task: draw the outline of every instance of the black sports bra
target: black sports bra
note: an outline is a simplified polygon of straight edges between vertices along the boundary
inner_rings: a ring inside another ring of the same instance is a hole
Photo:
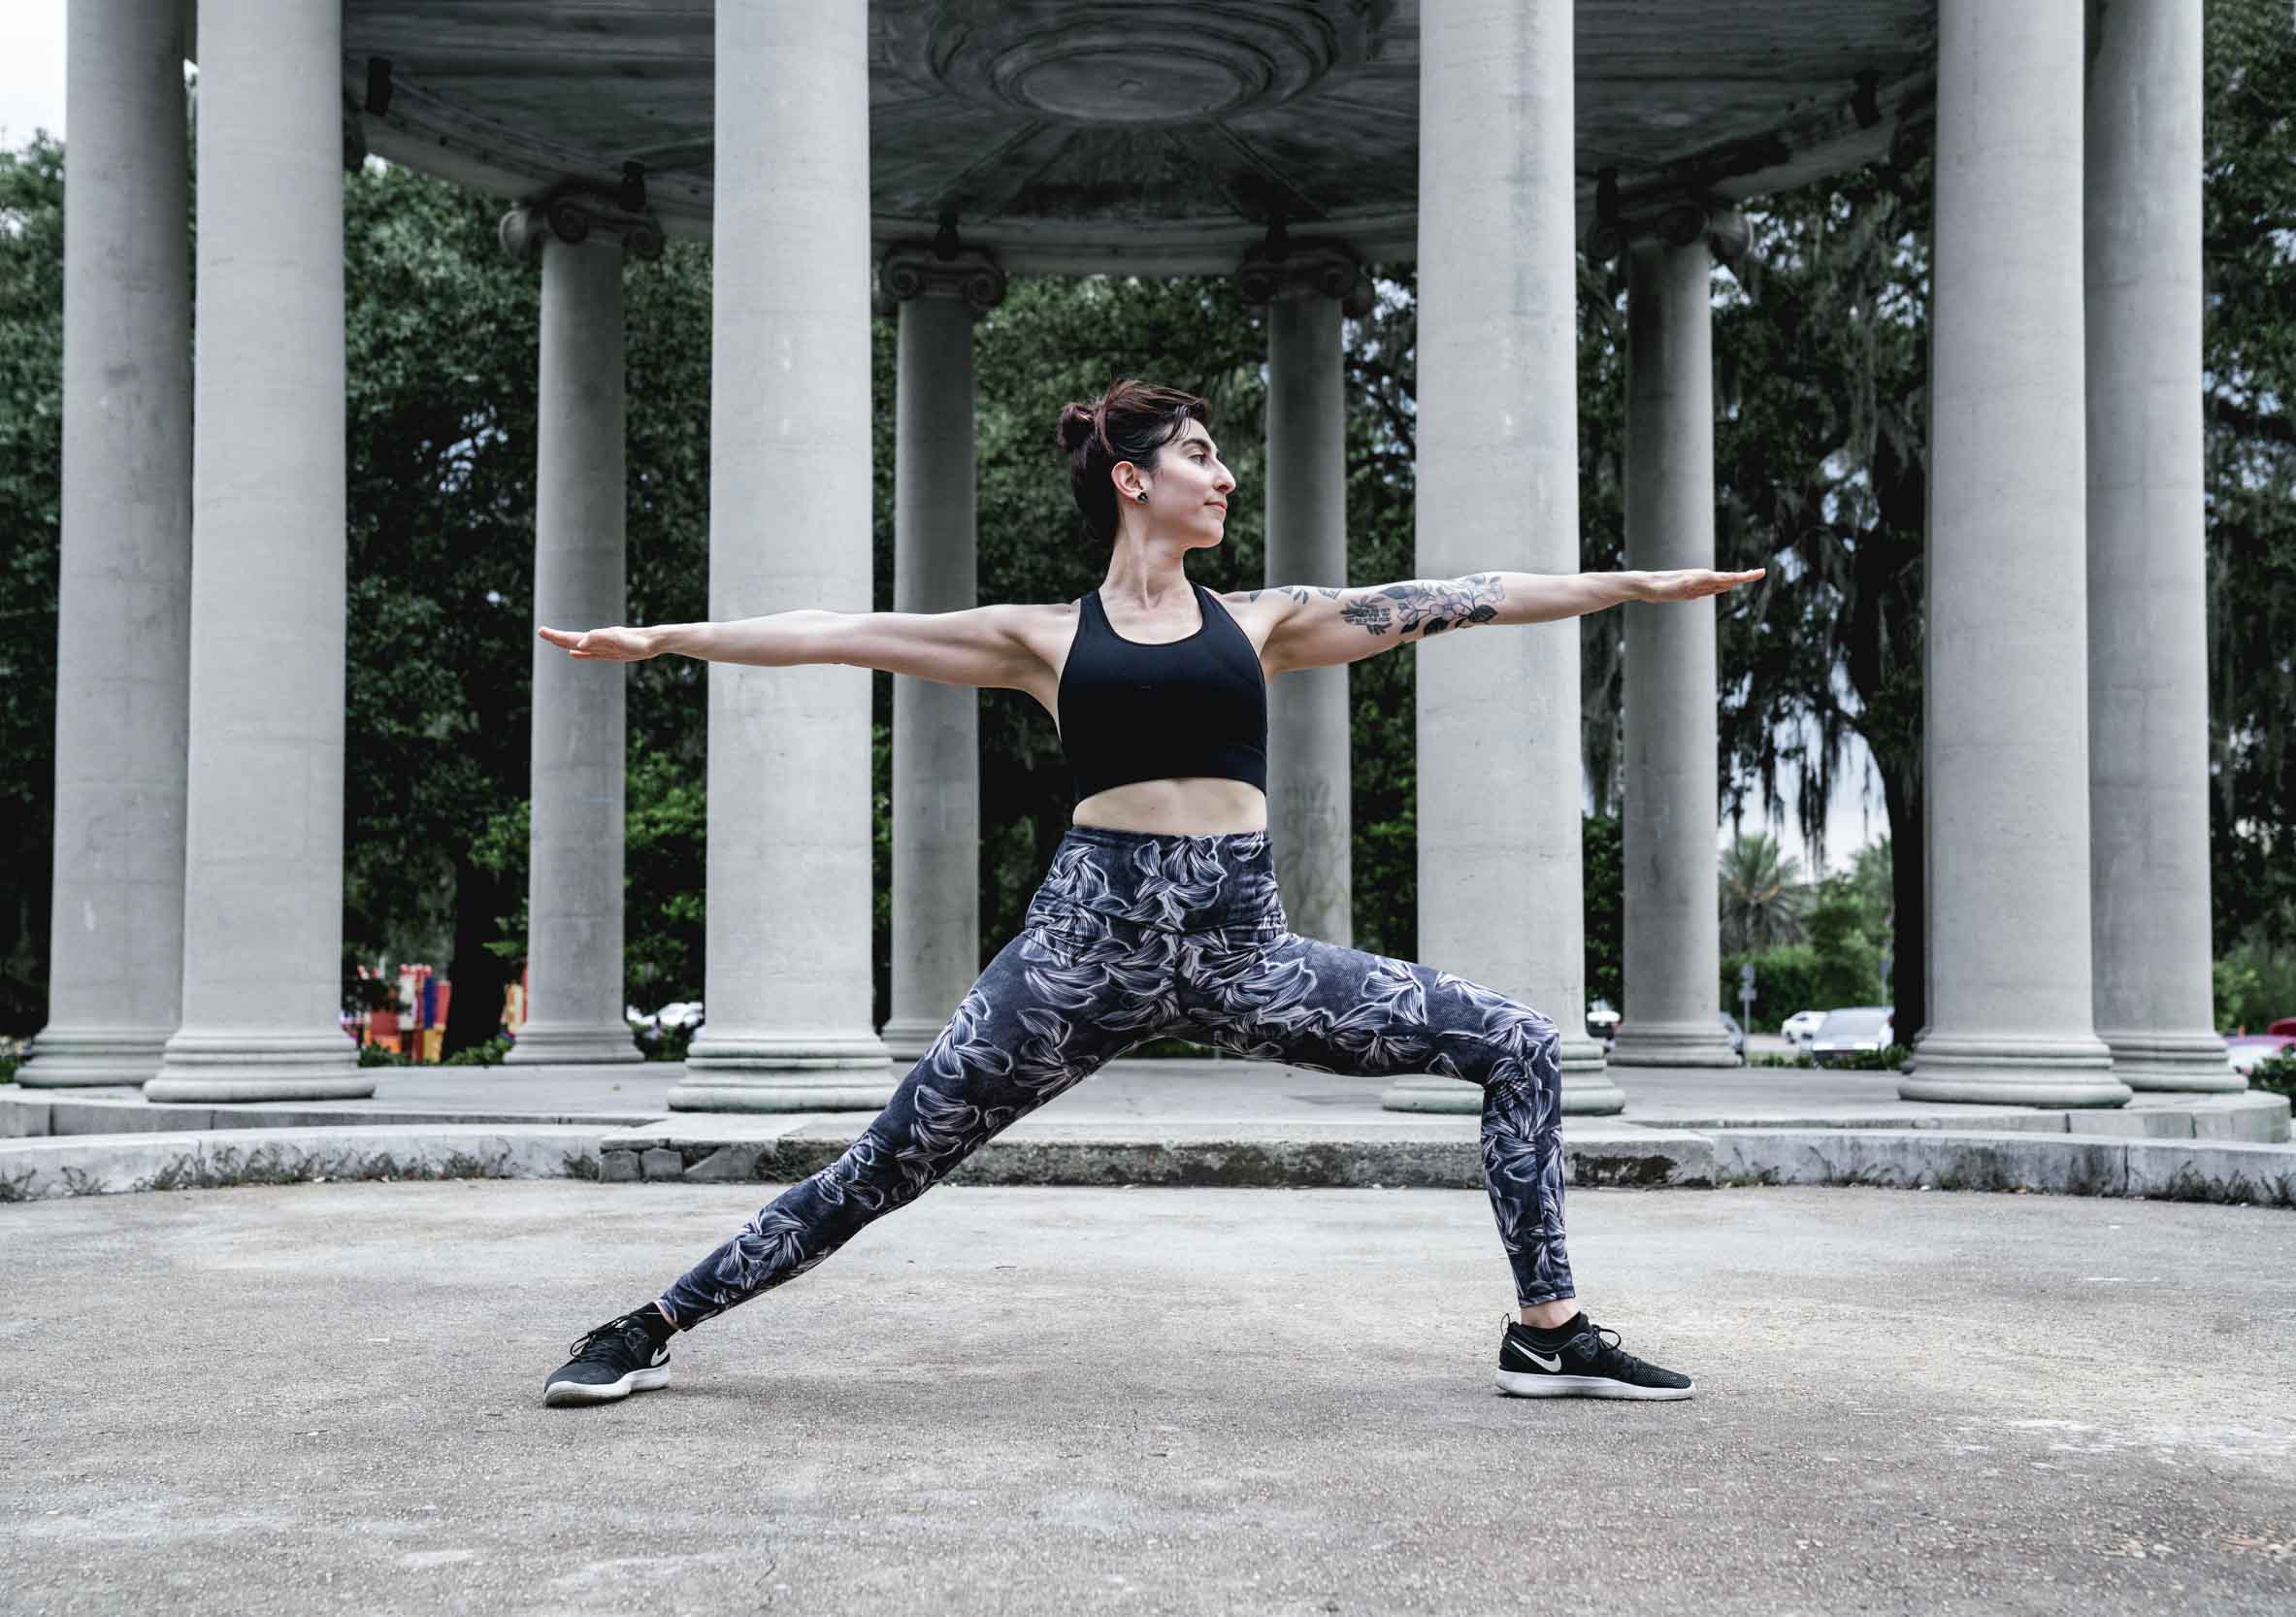
[[[1072,777],[1072,806],[1100,791],[1140,780],[1187,776],[1228,777],[1265,789],[1266,709],[1264,672],[1249,637],[1212,594],[1191,581],[1203,622],[1194,635],[1160,644],[1131,641],[1113,631],[1096,590],[1080,600],[1077,629],[1060,678],[1056,701],[1061,740]]]

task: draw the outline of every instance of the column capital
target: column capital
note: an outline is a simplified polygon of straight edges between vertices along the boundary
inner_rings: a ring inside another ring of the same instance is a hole
[[[1726,264],[1737,260],[1749,238],[1743,214],[1725,200],[1696,193],[1648,196],[1623,205],[1616,195],[1615,172],[1606,170],[1597,183],[1596,220],[1588,232],[1585,245],[1590,255],[1602,260],[1613,259],[1633,248],[1652,244],[1684,248],[1704,239],[1714,256]]]
[[[1328,297],[1339,302],[1345,314],[1359,318],[1370,312],[1376,296],[1358,255],[1343,243],[1333,240],[1291,240],[1274,230],[1267,241],[1248,248],[1235,274],[1239,293],[1247,304],[1262,305],[1283,298]]]
[[[568,183],[512,208],[501,221],[498,238],[505,251],[515,260],[529,264],[538,263],[545,242],[554,241],[568,245],[581,244],[595,233],[617,239],[628,254],[648,261],[660,258],[666,245],[665,233],[648,210],[629,208],[621,196],[603,188]]]
[[[878,263],[876,313],[890,315],[902,302],[922,297],[962,298],[975,314],[984,314],[1004,301],[1008,278],[993,255],[980,248],[962,246],[952,241],[896,243],[889,248]]]

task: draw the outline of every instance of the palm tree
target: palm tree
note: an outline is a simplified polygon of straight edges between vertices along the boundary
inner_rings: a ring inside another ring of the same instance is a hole
[[[1775,838],[1766,834],[1736,837],[1722,856],[1720,872],[1721,942],[1725,953],[1755,950],[1802,940],[1802,916],[1809,903],[1809,889],[1800,882],[1799,860],[1783,855]]]

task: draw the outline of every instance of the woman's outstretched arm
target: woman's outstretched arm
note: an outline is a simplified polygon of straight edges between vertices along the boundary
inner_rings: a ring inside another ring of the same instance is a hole
[[[1540,623],[1581,616],[1630,601],[1657,603],[1694,601],[1759,579],[1764,571],[1722,573],[1707,569],[1655,572],[1629,571],[1547,575],[1512,572],[1480,573],[1450,579],[1416,579],[1361,587],[1291,586],[1239,593],[1245,603],[1266,595],[1283,596],[1289,607],[1269,631],[1263,655],[1271,672],[1329,666],[1356,661],[1391,647],[1464,627]]]
[[[801,609],[756,617],[725,621],[639,627],[615,626],[575,632],[544,627],[537,629],[541,639],[566,649],[576,660],[640,661],[671,652],[700,659],[764,666],[789,666],[831,659],[820,654],[821,632],[829,621],[842,614],[815,609]]]
[[[846,664],[911,676],[946,683],[983,687],[1022,687],[1037,665],[1024,630],[1026,615],[1040,609],[1010,605],[994,605],[939,613],[854,612],[805,608],[756,618],[642,628],[616,627],[578,632],[541,628],[538,634],[580,660],[637,661],[670,651],[705,660],[774,667],[806,664]]]

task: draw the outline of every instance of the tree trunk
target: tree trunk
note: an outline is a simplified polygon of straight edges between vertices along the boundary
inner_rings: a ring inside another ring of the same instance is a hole
[[[1919,767],[1876,753],[1876,765],[1882,780],[1891,838],[1893,931],[1891,946],[1895,1041],[1910,1045],[1927,1021],[1926,986],[1925,842]]]
[[[442,1050],[443,1056],[483,1044],[500,1033],[506,988],[513,975],[511,965],[483,947],[498,934],[498,917],[514,911],[517,897],[498,874],[476,868],[465,857],[456,858],[454,933],[448,976],[452,986]]]

